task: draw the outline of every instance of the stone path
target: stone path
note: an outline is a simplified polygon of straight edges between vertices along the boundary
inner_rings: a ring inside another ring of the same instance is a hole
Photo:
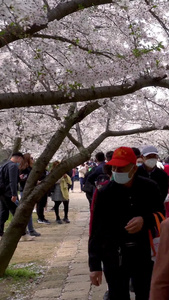
[[[79,193],[79,183],[76,181],[75,188],[75,192],[70,194],[70,210],[76,210],[76,214],[74,220],[72,220],[70,224],[57,226],[65,226],[64,237],[59,247],[55,248],[52,257],[49,257],[48,261],[49,265],[48,270],[42,281],[37,287],[36,291],[30,296],[30,300],[57,300],[96,300],[103,299],[103,296],[106,290],[106,284],[104,278],[102,285],[98,287],[91,286],[89,278],[88,259],[87,252],[89,221],[89,213],[88,202],[84,193]]]

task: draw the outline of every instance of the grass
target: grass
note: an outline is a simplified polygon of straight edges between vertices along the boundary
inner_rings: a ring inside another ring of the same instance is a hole
[[[0,278],[0,280],[2,280],[6,278],[12,278],[16,280],[24,279],[26,280],[31,279],[35,279],[35,278],[40,276],[41,277],[44,273],[44,268],[41,266],[39,266],[34,263],[29,263],[27,264],[13,264],[8,267],[5,272],[4,276]]]
[[[16,281],[19,278],[23,278],[27,279],[34,278],[37,276],[37,273],[31,270],[29,270],[26,268],[19,268],[17,269],[7,268],[5,272],[4,277],[11,277],[15,279]]]
[[[0,278],[0,300],[14,299],[17,300],[30,299],[30,294],[32,291],[36,286],[39,282],[43,276],[45,270],[42,266],[36,265],[38,264],[31,262],[33,263],[21,264],[13,264],[8,267],[5,272],[4,276]]]

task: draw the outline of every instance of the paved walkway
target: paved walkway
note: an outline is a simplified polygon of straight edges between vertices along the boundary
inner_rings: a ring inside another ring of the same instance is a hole
[[[88,264],[87,247],[88,241],[89,213],[88,202],[84,193],[80,193],[79,188],[79,183],[76,182],[74,194],[70,192],[70,210],[76,210],[75,218],[71,222],[70,224],[57,226],[66,226],[66,230],[64,232],[64,237],[59,247],[55,248],[52,257],[49,258],[49,264],[48,271],[32,296],[30,296],[30,299],[35,300],[45,299],[46,300],[68,300],[96,300],[103,299],[103,296],[106,290],[106,284],[104,278],[101,287],[95,287],[90,285]],[[49,203],[49,205],[53,205],[53,203]]]

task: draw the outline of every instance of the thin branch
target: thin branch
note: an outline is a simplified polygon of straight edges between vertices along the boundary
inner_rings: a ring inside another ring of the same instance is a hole
[[[110,130],[109,129],[110,123],[110,117],[107,118],[106,127],[106,131]]]
[[[165,24],[155,12],[150,8],[149,11],[151,15],[155,18],[164,30],[168,37],[169,37],[169,28],[167,28]],[[148,0],[145,0],[145,2],[149,7],[150,3]]]
[[[58,121],[62,120],[61,119],[59,116],[57,111],[54,105],[51,105],[52,110],[54,115],[54,118]]]
[[[99,146],[102,141],[108,137],[112,136],[115,137],[120,136],[124,136],[136,134],[145,133],[157,130],[159,130],[159,128],[155,126],[150,126],[152,127],[144,127],[130,130],[118,131],[106,131],[99,136],[96,140],[87,147],[87,150],[91,153]],[[169,126],[164,126],[161,130],[169,130]]]
[[[82,148],[84,148],[81,143],[76,140],[69,132],[67,135],[67,136],[72,143],[80,150]]]
[[[50,7],[47,1],[48,0],[43,0],[44,3],[47,9],[48,13],[51,11]]]
[[[67,38],[60,36],[56,36],[45,34],[35,34],[31,37],[46,39],[59,40],[59,41],[68,43],[75,46],[75,47],[79,47],[78,48],[91,54],[95,54],[97,55],[104,56],[112,60],[112,57],[110,56],[116,56],[111,53],[106,51],[106,52],[99,51],[93,50],[87,47],[82,46],[76,41],[71,40]]]
[[[56,119],[54,115],[44,112],[38,111],[27,110],[26,113],[37,114],[41,114],[42,116],[42,114],[49,117]]]

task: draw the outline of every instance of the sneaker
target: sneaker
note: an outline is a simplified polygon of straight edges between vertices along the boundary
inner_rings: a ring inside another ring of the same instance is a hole
[[[62,222],[62,220],[56,220],[56,223],[60,224],[64,224]]]
[[[109,300],[110,299],[109,296],[109,291],[106,291],[104,295],[103,300]]]
[[[43,222],[43,224],[50,224],[50,222],[48,220],[44,219]]]
[[[43,220],[38,219],[37,221],[39,224],[43,224],[44,223]]]
[[[27,241],[32,241],[36,238],[33,236],[33,237],[28,234],[23,235],[20,239],[20,241],[24,241],[22,242]]]
[[[34,230],[30,232],[29,235],[31,236],[35,236],[36,237],[41,236],[41,234],[37,232]]]
[[[64,218],[63,221],[66,223],[70,223],[69,219],[68,218]]]

